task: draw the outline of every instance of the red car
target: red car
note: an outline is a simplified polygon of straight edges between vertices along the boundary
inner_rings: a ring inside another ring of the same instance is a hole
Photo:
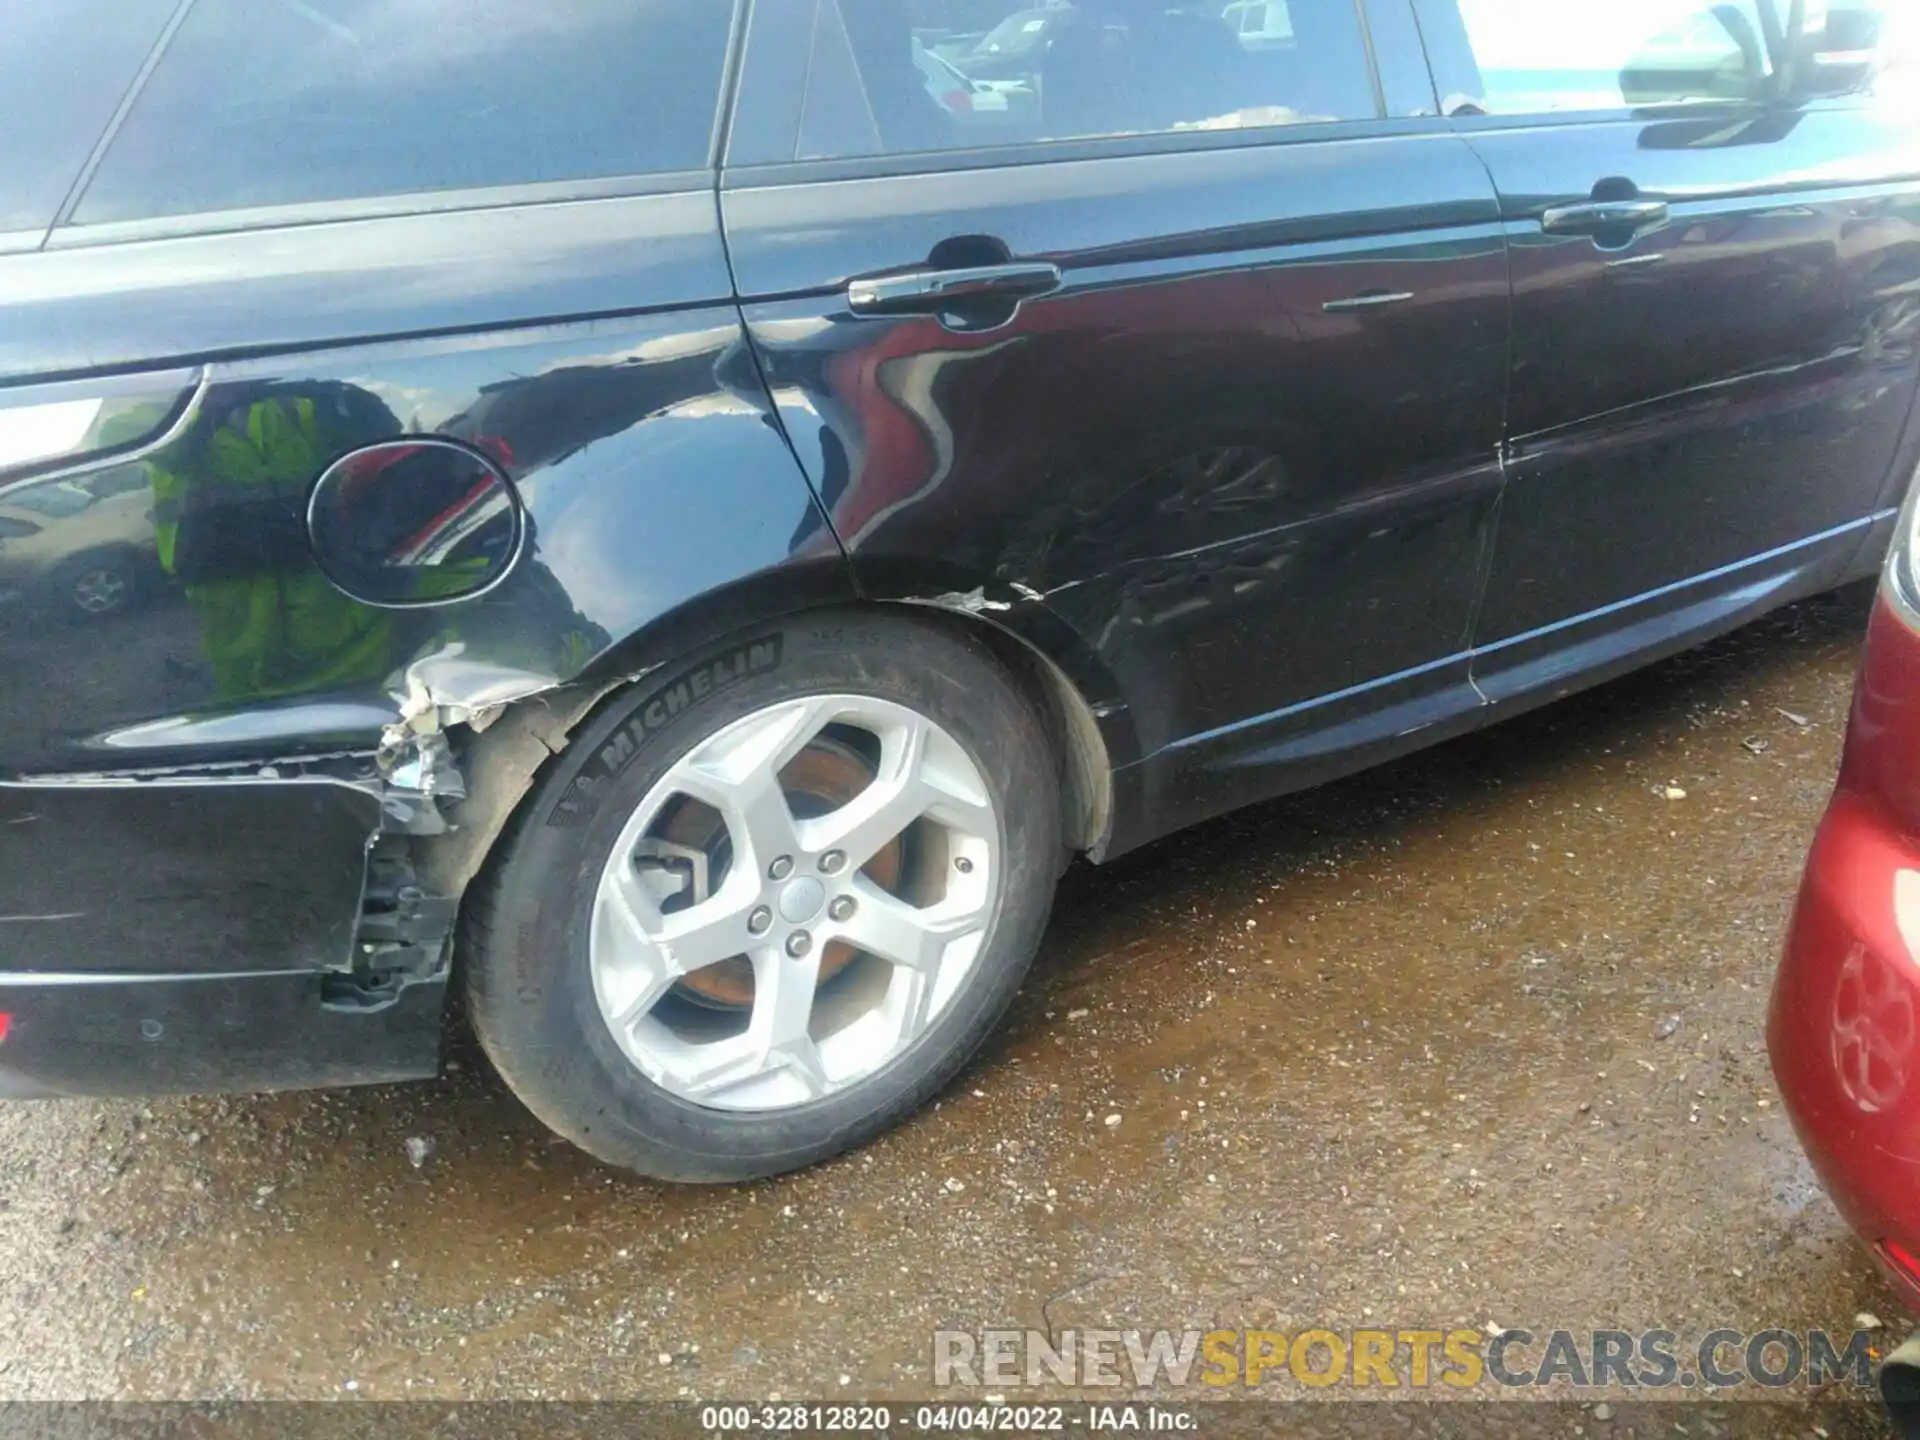
[[[1911,499],[1896,532],[1872,615],[1837,788],[1810,852],[1770,1009],[1769,1044],[1775,1074],[1800,1139],[1838,1208],[1863,1239],[1909,1309],[1920,1313],[1920,762],[1920,507]],[[1918,1336],[1893,1357],[1883,1385],[1896,1384],[1902,1363],[1920,1351]]]

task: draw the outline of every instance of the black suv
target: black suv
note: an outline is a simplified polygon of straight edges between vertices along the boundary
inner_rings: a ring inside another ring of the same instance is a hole
[[[1920,455],[1920,146],[1910,9],[1860,0],[1097,0],[1038,8],[996,0],[73,0],[0,8],[0,1086],[18,1096],[346,1084],[432,1074],[451,984],[505,1081],[550,1125],[611,1162],[687,1180],[758,1176],[832,1154],[903,1118],[953,1075],[1011,1003],[1069,857],[1108,858],[1232,807],[1330,778],[1568,693],[1875,568]]]

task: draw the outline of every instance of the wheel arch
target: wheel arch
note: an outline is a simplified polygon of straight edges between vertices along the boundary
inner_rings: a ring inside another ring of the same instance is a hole
[[[1063,622],[1032,600],[975,602],[976,591],[894,598],[850,597],[841,584],[837,565],[789,566],[710,591],[606,647],[571,681],[500,707],[481,723],[458,726],[455,739],[466,792],[452,833],[414,842],[421,873],[433,894],[460,896],[506,837],[545,768],[615,692],[687,657],[748,638],[759,627],[813,613],[870,611],[902,615],[974,639],[1001,660],[1038,713],[1062,766],[1062,828],[1069,851],[1103,856],[1114,819],[1115,735],[1131,740],[1125,706],[1092,690],[1069,668],[1087,665]]]
[[[987,647],[1014,675],[1023,693],[1039,712],[1063,772],[1062,799],[1062,831],[1068,850],[1102,858],[1113,822],[1114,764],[1098,711],[1058,661],[1026,634],[990,621],[975,613],[928,601],[869,602],[873,608],[913,614],[928,622],[971,637]]]
[[[876,606],[910,610],[943,625],[958,627],[988,646],[1014,672],[1031,700],[1039,707],[1065,768],[1063,832],[1070,848],[1099,861],[1106,856],[1116,825],[1120,797],[1115,775],[1143,757],[1132,709],[1117,678],[1095,649],[1035,589],[1020,582],[984,574],[933,555],[856,556],[855,567],[865,601]]]
[[[987,647],[1011,672],[1040,715],[1063,766],[1063,833],[1071,850],[1101,857],[1113,818],[1113,770],[1137,758],[1129,714],[1110,675],[1067,625],[1033,593],[974,578],[931,563],[913,568],[918,584],[862,586],[860,598],[848,599],[824,575],[818,584],[795,585],[795,576],[755,577],[710,593],[610,648],[582,677],[589,682],[635,677],[659,664],[746,636],[756,626],[821,609],[869,610],[904,615],[968,636]]]

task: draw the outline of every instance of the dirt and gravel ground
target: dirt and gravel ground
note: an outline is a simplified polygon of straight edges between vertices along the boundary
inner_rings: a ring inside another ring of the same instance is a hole
[[[778,1182],[721,1190],[662,1188],[607,1171],[542,1132],[456,1037],[448,1075],[434,1084],[307,1096],[19,1105],[0,1109],[0,1397],[908,1397],[926,1392],[934,1327],[1413,1326],[1851,1328],[1856,1312],[1898,1313],[1806,1168],[1773,1092],[1761,1038],[1767,992],[1800,861],[1835,767],[1867,597],[1858,590],[1799,607],[1702,651],[1511,724],[1324,790],[1262,807],[1069,879],[1043,957],[1009,1030],[935,1109],[868,1151]]]

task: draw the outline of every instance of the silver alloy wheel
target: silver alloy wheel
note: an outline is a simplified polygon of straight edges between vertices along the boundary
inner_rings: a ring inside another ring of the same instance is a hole
[[[947,1009],[973,969],[996,908],[1002,863],[1002,827],[980,769],[945,728],[905,706],[868,696],[826,694],[771,705],[720,730],[677,761],[630,816],[601,875],[593,907],[589,951],[591,977],[600,1010],[622,1051],[649,1079],[677,1096],[714,1109],[767,1112],[831,1095],[874,1074],[914,1042]],[[863,734],[877,754],[874,777],[859,793],[823,815],[795,818],[780,773],[831,725],[840,734]],[[708,806],[723,820],[730,851],[710,890],[686,872],[651,863],[662,848],[650,839],[671,807],[688,800]],[[687,975],[740,956],[752,965],[752,1001],[735,1033],[713,1034],[709,1017],[677,1013],[673,992]],[[909,831],[936,862],[937,892],[913,900],[881,888],[863,867]],[[831,945],[851,948],[864,962],[822,983],[822,954]]]
[[[79,608],[89,614],[102,615],[117,609],[124,602],[128,583],[119,571],[104,567],[96,567],[86,571],[76,578],[72,588],[72,600]]]

